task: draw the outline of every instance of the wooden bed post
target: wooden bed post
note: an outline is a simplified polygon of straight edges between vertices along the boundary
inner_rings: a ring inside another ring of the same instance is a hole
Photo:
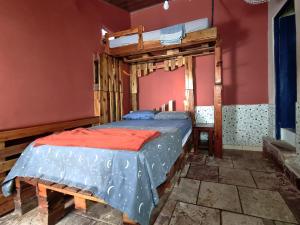
[[[192,113],[192,118],[194,123],[194,121],[195,99],[194,87],[195,83],[194,68],[194,60],[193,56],[189,56],[185,57],[185,96],[184,105],[185,111],[188,111]]]
[[[137,66],[136,64],[132,64],[131,67],[130,81],[131,91],[131,107],[133,111],[139,110],[138,109],[138,87],[137,70]]]
[[[215,52],[215,75],[214,96],[214,115],[215,119],[214,123],[215,129],[215,147],[214,145],[215,152],[215,156],[219,158],[222,158],[223,153],[222,132],[222,84],[222,51],[221,47],[217,44],[216,43]]]
[[[99,117],[99,119],[101,115],[100,112],[100,76],[100,59],[98,54],[94,54],[93,57],[93,66],[94,84],[94,115]]]

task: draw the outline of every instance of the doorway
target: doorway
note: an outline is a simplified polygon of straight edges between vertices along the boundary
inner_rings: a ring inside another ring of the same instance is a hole
[[[291,144],[296,145],[293,142],[293,135],[295,135],[296,117],[295,107],[297,95],[296,54],[296,28],[294,4],[294,0],[289,0],[278,13],[274,19],[274,38],[275,44],[274,48],[275,58],[275,77],[276,95],[275,99],[276,105],[276,139],[287,139],[292,140]]]

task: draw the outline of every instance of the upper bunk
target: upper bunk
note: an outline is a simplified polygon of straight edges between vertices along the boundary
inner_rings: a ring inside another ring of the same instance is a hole
[[[142,61],[146,61],[158,59],[165,56],[166,58],[173,50],[172,54],[183,55],[189,55],[194,53],[209,52],[213,51],[218,38],[217,27],[210,27],[208,18],[204,18],[172,26],[148,32],[144,32],[144,27],[140,26],[127,30],[121,31],[114,33],[107,33],[105,36],[105,53],[114,57],[123,57],[125,62],[132,63]]]

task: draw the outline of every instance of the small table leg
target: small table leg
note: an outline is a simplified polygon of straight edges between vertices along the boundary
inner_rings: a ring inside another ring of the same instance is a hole
[[[213,130],[209,130],[208,134],[209,136],[209,156],[213,156],[213,138],[214,134],[213,136]]]

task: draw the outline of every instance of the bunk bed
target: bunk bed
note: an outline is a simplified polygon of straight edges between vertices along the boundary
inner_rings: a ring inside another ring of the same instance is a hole
[[[130,66],[131,105],[132,110],[138,110],[138,92],[144,90],[139,90],[138,83],[138,79],[148,75],[158,69],[163,69],[166,71],[172,71],[180,67],[185,66],[185,94],[184,107],[186,111],[194,112],[195,108],[195,70],[195,57],[215,54],[215,72],[214,76],[215,80],[214,91],[214,128],[215,132],[214,143],[214,152],[216,157],[222,157],[222,95],[223,91],[222,68],[222,49],[220,43],[220,38],[216,27],[211,27],[207,18],[204,18],[180,24],[149,32],[144,32],[144,27],[140,26],[127,30],[114,33],[107,33],[105,36],[105,53],[98,57],[101,64],[99,71],[100,86],[95,89],[95,104],[102,103],[108,99],[107,97],[113,88],[105,90],[102,85],[114,79],[111,72],[105,70],[107,63],[113,59],[118,61],[121,64],[126,64]],[[106,116],[107,107],[99,107],[96,111],[102,120],[106,123],[108,116]],[[171,37],[169,42],[165,40],[165,36]],[[123,69],[119,69],[119,73],[122,73]],[[111,102],[110,106],[115,105]]]
[[[158,69],[163,69],[167,71],[171,71],[183,66],[185,66],[185,96],[184,105],[185,111],[190,113],[193,122],[194,121],[195,99],[195,85],[194,62],[195,57],[211,54],[215,54],[215,85],[214,89],[215,127],[215,156],[222,157],[222,57],[221,48],[216,27],[204,27],[204,29],[197,29],[185,33],[180,39],[180,43],[162,44],[160,40],[148,38],[142,26],[136,28],[106,35],[105,52],[95,54],[93,59],[94,75],[94,106],[95,116],[99,118],[100,123],[103,124],[116,121],[120,121],[124,113],[123,110],[124,86],[122,76],[127,73],[130,77],[131,110],[135,111],[138,110],[138,92],[140,91],[138,85],[138,79],[149,74]],[[87,206],[86,201],[90,200],[106,204],[108,199],[102,199],[93,192],[85,190],[85,186],[72,187],[62,183],[30,177],[24,177],[13,174],[16,178],[15,182],[16,192],[14,199],[16,212],[23,214],[27,204],[36,194],[39,201],[39,211],[43,215],[44,223],[49,225],[57,223],[67,212],[66,206],[67,196],[72,196],[74,199],[75,208],[85,211]],[[174,175],[182,166],[187,153],[190,148],[190,133],[186,139],[181,151],[176,161],[169,169],[164,182],[157,187],[157,193],[161,196],[170,185],[170,181]],[[7,133],[19,133],[17,129],[15,132],[10,131],[0,133],[0,145],[2,140],[2,147],[6,149]],[[170,101],[159,108],[163,111],[173,111],[175,108],[174,103]],[[125,224],[136,224],[136,222],[130,219],[125,212],[123,219]],[[14,163],[6,164],[4,157],[5,168],[3,179]],[[124,45],[116,39],[129,36],[129,41]],[[179,26],[186,29],[187,25],[198,27],[193,23],[187,23]],[[172,30],[173,28],[178,31],[178,27],[166,28]],[[18,153],[22,152],[18,145]],[[33,136],[40,135],[37,131]],[[138,208],[140,210],[143,205],[140,204]],[[19,154],[15,154],[15,161]],[[132,35],[137,35],[138,39],[132,40],[137,37]],[[127,70],[129,64],[130,71]],[[49,131],[52,132],[50,125]],[[23,146],[29,143],[25,142]],[[11,197],[9,201],[11,204]]]

